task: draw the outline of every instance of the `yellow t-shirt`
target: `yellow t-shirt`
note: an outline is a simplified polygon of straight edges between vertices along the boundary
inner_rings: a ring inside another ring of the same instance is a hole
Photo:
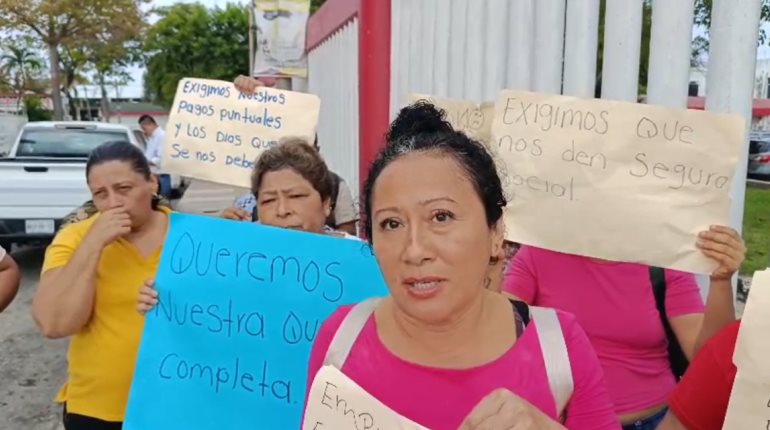
[[[68,379],[56,397],[56,402],[66,402],[68,412],[87,416],[107,421],[123,421],[144,319],[136,310],[138,291],[145,280],[154,277],[159,264],[160,248],[144,259],[135,247],[125,240],[119,239],[103,249],[97,269],[95,302],[91,320],[81,331],[72,336],[68,352]],[[68,226],[58,233],[46,252],[42,272],[65,266],[99,215],[98,214],[88,219]],[[168,214],[168,209],[158,208]]]

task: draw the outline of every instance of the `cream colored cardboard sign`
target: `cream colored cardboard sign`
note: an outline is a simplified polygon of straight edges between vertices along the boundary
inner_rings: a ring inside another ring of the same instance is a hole
[[[409,103],[413,103],[419,100],[426,100],[438,107],[446,111],[448,122],[457,130],[463,131],[471,138],[478,140],[487,145],[491,138],[491,128],[494,115],[494,102],[486,102],[479,104],[464,100],[444,98],[431,95],[419,94],[410,94],[408,97]]]
[[[321,368],[315,377],[308,398],[302,430],[429,430],[397,414],[372,396],[336,368],[328,365]]]
[[[696,249],[697,233],[714,224],[728,225],[730,202],[728,195],[744,140],[744,120],[736,116],[689,110],[683,111],[648,105],[506,90],[499,94],[492,130],[493,148],[505,164],[504,182],[509,199],[506,215],[506,239],[562,252],[609,260],[635,262],[699,273],[711,273],[716,265]]]
[[[770,334],[770,274],[770,270],[755,273],[739,331],[734,354],[734,362],[738,370],[733,387],[723,429],[727,430],[770,429]]]
[[[167,172],[213,182],[241,187],[250,187],[250,177],[254,162],[261,152],[277,144],[280,139],[286,137],[301,137],[312,143],[314,139],[319,115],[320,99],[314,95],[260,87],[252,94],[240,93],[231,82],[185,78],[180,81],[165,131],[166,135],[162,159],[162,169]]]

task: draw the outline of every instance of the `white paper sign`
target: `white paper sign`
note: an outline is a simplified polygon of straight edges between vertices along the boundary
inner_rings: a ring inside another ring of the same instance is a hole
[[[429,430],[424,427],[399,415],[373,397],[335,367],[331,366],[323,366],[315,376],[308,399],[302,430]]]
[[[163,171],[207,181],[239,187],[250,188],[250,179],[255,159],[264,151],[272,147],[285,137],[297,137],[313,143],[317,125],[321,100],[315,95],[261,87],[251,94],[240,93],[231,82],[186,78],[180,81],[165,131],[165,140],[162,158]]]
[[[755,273],[739,331],[733,360],[737,368],[737,373],[730,399],[723,430],[767,430],[770,426],[770,270]]]
[[[494,115],[494,102],[475,103],[465,100],[453,99],[445,98],[432,95],[420,94],[415,93],[408,96],[408,100],[410,104],[421,100],[425,100],[444,110],[447,115],[447,121],[452,125],[455,130],[463,131],[468,136],[479,141],[485,145],[488,145],[491,137],[491,128]]]
[[[745,121],[739,116],[596,99],[587,100],[558,95],[506,90],[501,92],[495,106],[491,145],[505,165],[504,179],[509,198],[506,216],[506,238],[511,241],[567,253],[609,260],[632,262],[698,273],[711,273],[717,265],[696,248],[697,234],[715,224],[729,225],[730,191],[740,154],[744,147]]]

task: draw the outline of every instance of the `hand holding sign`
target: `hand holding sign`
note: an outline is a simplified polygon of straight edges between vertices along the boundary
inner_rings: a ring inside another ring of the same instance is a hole
[[[315,95],[286,91],[263,87],[249,93],[241,92],[231,83],[222,81],[186,78],[180,81],[169,118],[163,155],[163,166],[166,171],[203,180],[241,187],[249,187],[250,175],[254,161],[261,152],[275,145],[282,137],[300,137],[313,142],[319,114],[320,100]]]
[[[248,76],[243,75],[239,75],[234,82],[234,86],[240,91],[249,94],[254,92],[258,88],[266,86],[263,82],[255,78]]]
[[[708,231],[700,232],[697,247],[708,257],[717,262],[718,266],[711,274],[711,278],[717,280],[729,280],[740,268],[745,258],[746,248],[744,242],[739,233],[730,227],[720,226],[712,226]]]
[[[492,130],[493,147],[506,165],[510,199],[506,212],[506,232],[508,240],[568,253],[615,261],[627,261],[700,273],[711,273],[719,265],[695,247],[697,233],[711,225],[729,224],[730,186],[743,145],[744,121],[740,117],[697,111],[680,111],[648,105],[601,100],[583,100],[571,97],[506,90],[498,98]]]
[[[154,287],[154,280],[149,279],[140,287],[138,300],[137,307],[138,312],[143,315],[150,311],[153,307],[157,305],[158,301],[158,294]]]
[[[520,397],[505,389],[498,389],[482,399],[460,426],[460,430],[502,429],[531,430],[564,430],[565,427],[552,420],[535,407]]]
[[[222,218],[237,221],[252,221],[252,215],[246,211],[240,208],[236,207],[231,207],[224,209],[221,215]]]
[[[373,430],[377,429],[386,430],[429,430],[424,427],[399,415],[373,397],[335,367],[327,365],[321,368],[313,381],[308,398],[302,430]]]

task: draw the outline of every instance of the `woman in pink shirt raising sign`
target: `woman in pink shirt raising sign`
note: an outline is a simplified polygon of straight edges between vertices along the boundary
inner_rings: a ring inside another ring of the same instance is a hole
[[[490,269],[499,257],[503,241],[502,211],[506,203],[495,163],[482,145],[450,127],[442,112],[426,102],[404,108],[389,129],[386,145],[372,166],[364,187],[365,229],[391,295],[340,308],[323,323],[313,347],[309,367],[309,385],[323,365],[332,365],[393,411],[431,430],[486,429],[546,430],[568,428],[574,430],[607,430],[620,428],[607,394],[600,366],[584,332],[571,315],[544,308],[529,308],[521,302],[513,302],[490,288]],[[323,406],[309,401],[306,411]]]
[[[623,428],[629,430],[651,430],[657,428],[666,413],[666,403],[687,363],[710,337],[735,319],[732,290],[730,281],[744,259],[745,247],[738,233],[729,228],[716,226],[698,236],[697,245],[705,255],[717,261],[719,265],[713,275],[705,308],[694,275],[677,271],[652,268],[637,264],[604,261],[560,253],[523,245],[514,257],[504,278],[503,290],[531,305],[552,307],[572,313],[587,333],[603,367],[608,389]]]

